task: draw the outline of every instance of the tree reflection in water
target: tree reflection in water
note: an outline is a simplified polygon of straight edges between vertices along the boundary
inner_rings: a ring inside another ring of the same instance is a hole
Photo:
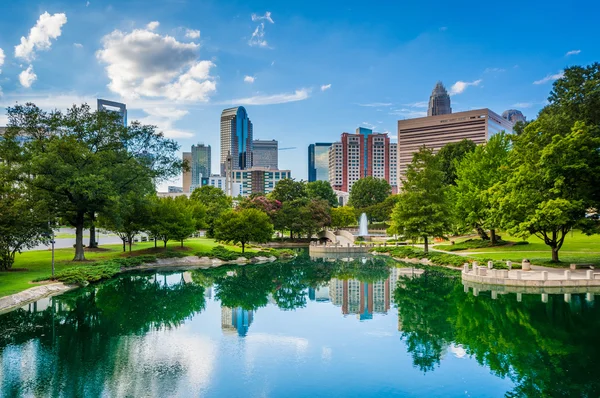
[[[390,277],[390,259],[380,257],[367,260],[314,261],[304,254],[292,261],[260,265],[230,266],[180,273],[160,274],[148,273],[127,275],[53,298],[49,307],[41,311],[17,310],[0,316],[0,377],[2,381],[0,396],[36,395],[41,396],[137,396],[150,395],[167,396],[176,390],[181,377],[201,365],[189,359],[199,356],[183,343],[175,353],[168,347],[157,353],[174,338],[168,333],[205,309],[205,288],[212,287],[222,306],[243,311],[254,311],[273,301],[281,310],[293,310],[307,306],[307,290],[326,286],[333,280],[355,280],[371,284]],[[395,285],[394,300],[398,310],[398,326],[415,367],[425,372],[434,371],[448,350],[458,345],[498,376],[510,378],[517,386],[507,395],[532,397],[555,396],[600,397],[599,348],[595,341],[600,331],[600,309],[585,300],[583,295],[573,295],[570,303],[565,303],[562,296],[550,296],[549,303],[542,303],[539,296],[523,294],[523,302],[518,302],[513,295],[500,295],[496,301],[482,293],[478,298],[464,293],[460,278],[433,270],[426,270],[419,278],[400,278]],[[198,344],[196,335],[189,344]]]
[[[551,296],[548,303],[541,302],[539,295],[523,295],[523,302],[518,302],[513,294],[500,296],[495,300],[481,294],[477,297],[464,293],[460,278],[452,279],[436,271],[426,271],[420,278],[408,279],[399,284],[395,293],[395,303],[398,308],[399,324],[415,366],[426,372],[434,369],[451,344],[459,344],[481,364],[487,366],[498,376],[511,378],[517,387],[506,396],[523,397],[600,397],[600,364],[597,360],[600,354],[600,346],[596,342],[600,329],[600,309],[591,302],[586,302],[584,294],[572,296],[571,303],[566,303],[561,295]]]

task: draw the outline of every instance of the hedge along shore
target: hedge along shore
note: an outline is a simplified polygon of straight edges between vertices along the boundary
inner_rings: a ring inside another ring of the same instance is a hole
[[[169,269],[192,268],[205,269],[230,264],[244,265],[249,263],[256,264],[276,261],[277,257],[256,257],[249,259],[242,257],[229,261],[223,261],[215,258],[191,256],[186,257],[158,259],[154,262],[146,263],[133,267],[122,267],[117,275],[129,272],[150,269]],[[25,305],[39,300],[43,298],[55,296],[86,285],[88,284],[67,284],[60,282],[55,282],[47,284],[36,286],[26,290],[7,296],[0,298],[0,314],[12,311]]]

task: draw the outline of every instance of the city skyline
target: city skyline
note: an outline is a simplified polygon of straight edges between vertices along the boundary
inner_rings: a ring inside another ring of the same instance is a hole
[[[437,2],[429,6],[385,4],[375,6],[352,1],[339,4],[304,3],[290,6],[268,1],[259,5],[239,2],[217,3],[154,2],[152,7],[140,7],[138,2],[126,1],[113,5],[93,1],[73,3],[48,1],[0,5],[0,67],[1,107],[30,101],[47,110],[84,102],[93,107],[98,97],[127,104],[128,120],[153,124],[180,143],[182,152],[199,141],[218,148],[219,113],[228,106],[244,105],[259,127],[253,139],[277,139],[282,147],[297,147],[280,160],[280,169],[291,169],[295,179],[307,179],[306,147],[313,142],[331,142],[349,127],[365,127],[387,133],[395,141],[397,120],[422,116],[427,110],[427,97],[436,81],[443,80],[451,97],[453,113],[486,107],[499,114],[509,109],[519,109],[530,121],[545,104],[552,83],[568,65],[585,65],[596,61],[600,53],[594,41],[593,16],[600,6],[589,1],[585,15],[580,13],[582,5],[551,9],[538,2],[504,4],[509,9],[516,9],[502,29],[492,30],[484,20],[478,20],[449,3]],[[146,59],[155,60],[149,69],[135,49],[147,48]],[[533,38],[522,37],[523,30],[541,32]],[[481,11],[496,12],[488,3]],[[181,178],[163,185],[181,185]],[[216,154],[211,168],[219,170]],[[0,117],[0,125],[7,124],[4,112]],[[400,13],[406,23],[396,24]],[[560,24],[561,30],[548,28]],[[530,17],[542,12],[542,18]]]

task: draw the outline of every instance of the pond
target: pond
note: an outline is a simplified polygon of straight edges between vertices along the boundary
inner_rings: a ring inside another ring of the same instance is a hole
[[[523,295],[519,303],[514,294],[503,294],[494,299],[485,291],[476,296],[464,292],[460,276],[434,270],[420,270],[379,258],[360,259],[312,260],[304,254],[292,262],[260,265],[228,266],[213,269],[128,274],[112,280],[34,303],[0,316],[0,396],[95,396],[324,397],[412,396],[417,397],[555,397],[600,397],[600,308],[583,295],[573,295],[568,304],[562,296],[551,296],[543,303],[538,295]]]

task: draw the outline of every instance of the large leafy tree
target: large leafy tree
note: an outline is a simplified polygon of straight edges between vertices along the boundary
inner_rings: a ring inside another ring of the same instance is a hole
[[[456,185],[457,174],[456,169],[457,162],[459,162],[468,154],[474,151],[477,146],[474,142],[468,139],[460,140],[462,141],[447,144],[440,149],[436,155],[440,163],[441,170],[445,172],[444,180],[445,185]]]
[[[151,217],[151,196],[132,191],[115,199],[108,210],[100,213],[98,221],[100,227],[114,233],[121,238],[123,245],[123,251],[126,251],[126,242],[129,242],[129,251],[131,252],[134,236],[145,230]]]
[[[414,154],[412,162],[408,166],[402,192],[392,214],[392,222],[391,231],[405,238],[415,239],[422,238],[424,242],[424,251],[428,254],[428,240],[430,236],[442,238],[449,228],[449,205],[447,201],[447,187],[444,182],[444,175],[439,160],[430,149],[423,147]]]
[[[491,203],[487,190],[502,180],[508,172],[508,156],[511,144],[509,136],[502,132],[495,135],[484,145],[480,145],[473,151],[466,154],[461,161],[456,162],[456,186],[452,190],[452,197],[454,205],[454,214],[456,222],[470,229],[476,229],[483,239],[489,239],[485,229],[490,229],[491,243],[496,244],[496,236],[495,231],[497,221],[490,210]]]
[[[564,76],[554,82],[553,87],[548,99],[550,104],[542,110],[541,115],[561,115],[559,122],[566,127],[565,133],[571,128],[576,121],[581,121],[585,123],[589,126],[600,126],[600,63],[597,62],[585,67],[579,66],[575,66],[569,67],[564,70]]]
[[[232,198],[228,196],[219,188],[211,186],[203,186],[194,190],[190,196],[190,200],[205,206],[206,210],[205,226],[206,226],[208,235],[212,237],[214,234],[215,221],[225,212],[232,208]]]
[[[321,199],[327,201],[331,207],[338,207],[338,199],[329,182],[325,181],[317,180],[319,181],[308,182],[306,185],[306,190],[308,198],[313,199]]]
[[[588,233],[593,232],[596,225],[593,217],[586,217],[587,210],[597,208],[600,189],[600,139],[597,128],[588,126],[581,122],[576,122],[569,132],[563,132],[561,116],[546,113],[537,120],[529,124],[522,133],[514,139],[514,147],[510,156],[510,168],[512,172],[503,183],[499,183],[490,190],[495,216],[510,233],[525,238],[533,234],[543,240],[551,249],[553,262],[559,262],[559,252],[569,231],[573,228],[577,227]]]
[[[273,232],[273,225],[268,215],[261,211],[256,209],[243,209],[234,211],[233,210],[223,213],[216,223],[215,228],[215,237],[217,240],[242,244],[242,253],[244,252],[246,244],[250,242],[263,243],[267,242],[272,238]]]
[[[157,239],[162,240],[165,249],[169,240],[173,240],[180,241],[183,248],[183,240],[192,235],[197,229],[198,222],[195,218],[194,207],[190,206],[189,200],[184,195],[176,198],[167,197],[163,198],[155,198],[150,208],[151,215],[149,219],[149,225],[148,229],[151,235]]]
[[[290,237],[305,235],[309,237],[320,230],[331,224],[331,209],[326,201],[319,199],[312,199],[303,198],[288,202],[284,202],[281,209],[277,213],[275,217],[275,227],[279,230],[286,230],[290,231]]]
[[[273,190],[269,195],[270,198],[278,201],[282,203],[287,202],[298,199],[307,197],[306,183],[303,181],[296,181],[292,179],[283,179],[278,181]]]
[[[174,141],[167,139],[153,127],[134,122],[125,127],[116,113],[103,111],[92,112],[88,105],[74,106],[65,113],[57,111],[48,114],[31,103],[8,108],[8,137],[24,137],[29,140],[23,146],[18,164],[20,168],[19,181],[28,186],[36,197],[45,202],[55,215],[76,229],[75,260],[85,260],[83,245],[83,228],[90,215],[105,210],[114,198],[143,186],[152,189],[152,184],[176,175],[183,166],[177,156],[178,144]]]
[[[355,210],[351,207],[347,206],[344,206],[331,209],[331,226],[334,228],[342,228],[347,227],[352,225],[356,225],[357,219],[356,220]]]
[[[352,186],[348,204],[358,209],[366,208],[383,202],[391,193],[391,187],[386,180],[369,176],[356,181]]]

